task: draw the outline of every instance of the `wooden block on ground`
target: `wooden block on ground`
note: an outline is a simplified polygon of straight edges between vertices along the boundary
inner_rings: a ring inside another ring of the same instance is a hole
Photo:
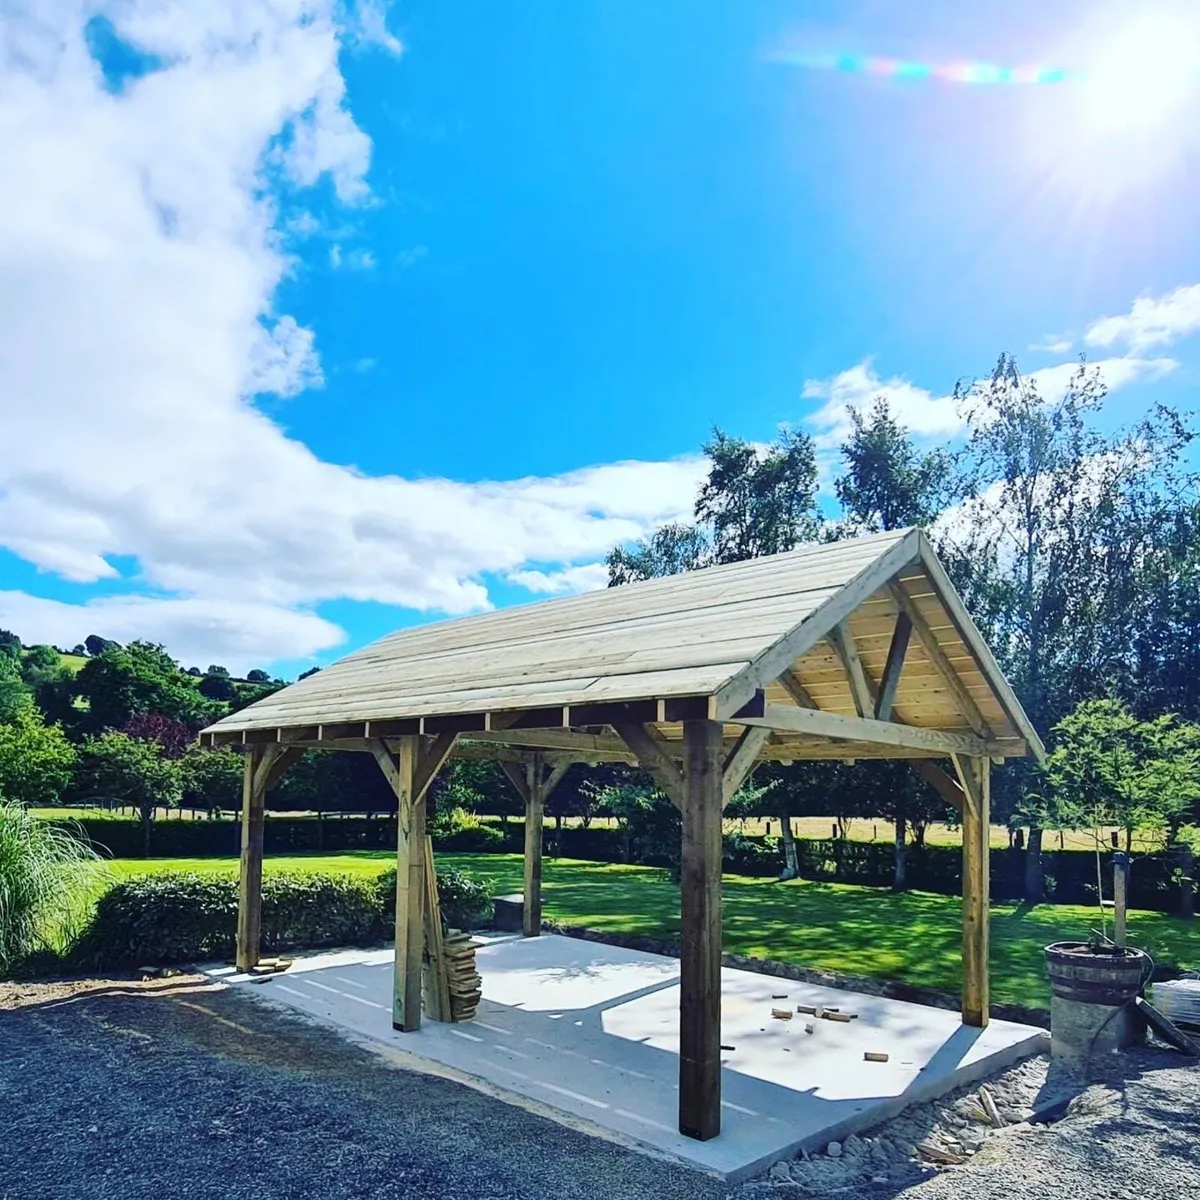
[[[874,1052],[868,1051],[864,1053],[864,1061],[878,1063],[885,1063],[889,1061],[889,1057],[888,1053],[882,1052]]]
[[[772,1008],[771,1013],[772,1017],[779,1020],[791,1020],[793,1015],[792,1011],[788,1009]]]

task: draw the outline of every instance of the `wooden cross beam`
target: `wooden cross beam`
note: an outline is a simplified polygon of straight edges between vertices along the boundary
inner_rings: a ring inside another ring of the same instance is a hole
[[[992,733],[986,720],[955,670],[933,631],[908,594],[898,582],[892,580],[887,589],[901,611],[911,622],[913,632],[921,643],[928,658],[949,689],[966,720],[978,735],[988,738]]]
[[[637,724],[621,724],[614,727],[617,733],[637,758],[640,766],[652,776],[672,802],[682,810],[683,806],[684,781],[683,773],[670,756],[654,726]]]
[[[893,720],[894,701],[909,643],[912,627],[911,619],[902,610],[898,615],[890,644],[883,674],[874,700],[874,715],[877,720]]]
[[[738,723],[781,731],[810,734],[843,740],[901,747],[926,751],[935,756],[956,753],[972,756],[986,756],[998,751],[993,745],[971,735],[858,717],[851,717],[832,712],[781,705],[766,705],[763,718],[742,718]]]

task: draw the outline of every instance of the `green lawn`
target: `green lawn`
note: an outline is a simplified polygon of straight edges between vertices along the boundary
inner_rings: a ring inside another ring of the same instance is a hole
[[[895,896],[883,889],[801,881],[781,884],[758,878],[724,877],[724,945],[729,952],[890,979],[955,993],[960,987],[960,904],[955,898],[922,893]],[[549,858],[544,867],[544,914],[550,919],[610,932],[678,940],[678,890],[659,870]],[[1095,909],[1041,904],[1032,908],[1010,903],[992,906],[992,997],[998,1002],[1045,1007],[1050,1003],[1041,948],[1053,940],[1085,938],[1098,919]],[[1129,939],[1158,958],[1193,967],[1200,966],[1200,923],[1136,910],[1129,917]],[[389,865],[392,856],[382,851],[344,854],[268,857],[264,871],[297,870],[375,873]],[[438,854],[438,864],[456,866],[489,883],[496,893],[521,890],[522,870],[520,855]],[[229,874],[236,873],[237,861],[225,859],[126,860],[108,864],[119,878],[174,869]]]

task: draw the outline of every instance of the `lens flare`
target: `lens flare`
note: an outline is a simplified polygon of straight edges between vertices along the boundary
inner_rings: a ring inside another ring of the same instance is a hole
[[[980,61],[954,61],[943,63],[930,63],[879,56],[848,54],[808,54],[784,51],[776,56],[776,60],[807,69],[869,75],[877,78],[919,81],[938,80],[951,83],[982,85],[1044,85],[1084,83],[1089,75],[1086,71],[1055,66],[1032,65],[1006,66]]]

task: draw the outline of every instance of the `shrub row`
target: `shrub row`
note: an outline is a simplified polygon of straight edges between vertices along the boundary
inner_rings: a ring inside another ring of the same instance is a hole
[[[97,969],[229,959],[235,951],[239,886],[235,879],[186,873],[163,873],[116,883],[99,901],[91,922],[69,954],[70,963],[81,968]],[[311,873],[282,873],[265,876],[262,887],[262,947],[265,952],[370,944],[389,938],[394,920],[396,873],[394,869],[374,877]],[[454,868],[437,871],[439,899],[444,922],[457,927],[469,926],[485,913],[491,898],[486,887]]]
[[[271,817],[266,821],[264,842],[266,854],[393,849],[396,839],[395,817],[380,816],[368,818]],[[801,876],[872,886],[890,886],[894,871],[894,851],[891,842],[865,842],[830,839],[796,839]],[[592,861],[669,866],[662,856],[643,849],[637,839],[619,829],[573,826],[557,829],[548,824],[545,835],[546,854]],[[235,856],[239,847],[238,823],[233,821],[173,821],[154,824],[150,852],[159,857]],[[441,851],[519,853],[523,848],[523,825],[514,822],[507,828],[468,819],[453,819],[431,826],[434,848]],[[1091,851],[1043,851],[1048,898],[1057,903],[1094,904],[1096,897],[1096,859]],[[961,892],[961,851],[953,846],[909,847],[907,884],[914,890],[953,895]],[[1179,888],[1173,880],[1175,861],[1166,854],[1136,857],[1130,877],[1130,905],[1142,909],[1173,911],[1178,903]],[[724,867],[728,872],[763,877],[778,875],[783,863],[778,837],[734,833],[725,838]],[[141,835],[137,823],[87,819],[76,823],[100,850],[115,857],[141,857]],[[1024,852],[1016,849],[991,850],[991,890],[994,900],[1017,900],[1023,896]],[[1105,894],[1111,897],[1111,865],[1104,855]]]

